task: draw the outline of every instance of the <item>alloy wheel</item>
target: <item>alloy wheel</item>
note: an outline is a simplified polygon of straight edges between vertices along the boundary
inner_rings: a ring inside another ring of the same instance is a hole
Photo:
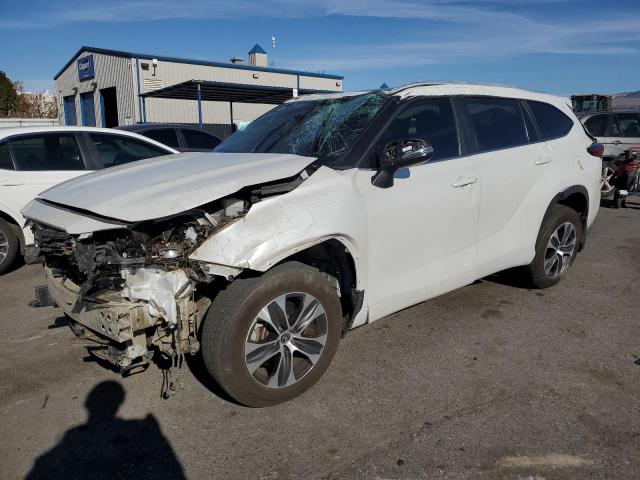
[[[544,261],[544,271],[547,276],[554,279],[563,274],[567,269],[576,247],[576,239],[577,237],[576,230],[573,224],[569,222],[564,222],[556,229],[549,240],[546,249]]]
[[[601,181],[601,194],[606,195],[610,194],[614,188],[613,180],[617,171],[611,166],[606,166],[608,167],[603,168],[602,172]]]
[[[9,243],[7,238],[5,234],[1,231],[0,232],[0,264],[2,264],[5,260],[8,254],[9,248]]]
[[[245,366],[254,380],[263,386],[271,388],[281,388],[288,387],[299,381],[313,369],[322,355],[327,340],[328,324],[325,311],[321,303],[309,293],[291,292],[279,296],[263,308],[251,324],[245,342],[244,350]]]

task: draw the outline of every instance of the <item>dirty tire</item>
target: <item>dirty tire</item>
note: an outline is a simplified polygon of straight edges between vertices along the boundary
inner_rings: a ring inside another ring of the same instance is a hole
[[[285,402],[301,394],[317,382],[327,369],[337,350],[343,323],[341,305],[335,288],[330,277],[314,268],[298,262],[287,262],[272,269],[260,276],[237,279],[217,295],[208,311],[201,328],[201,352],[207,371],[214,379],[233,399],[246,406],[263,407]],[[250,374],[245,361],[245,342],[258,313],[276,298],[291,291],[309,294],[316,298],[325,311],[327,332],[324,348],[319,358],[310,370],[296,382],[291,385],[278,388],[270,388],[260,383]]]
[[[0,219],[0,274],[4,273],[12,266],[15,261],[20,249],[19,241],[14,228],[4,220]]]
[[[541,289],[545,289],[557,284],[566,274],[575,259],[584,236],[583,223],[576,211],[564,205],[554,205],[549,210],[543,220],[536,243],[536,254],[533,261],[524,269],[527,278],[533,287]],[[546,250],[551,237],[559,226],[567,222],[571,223],[575,230],[576,236],[575,243],[575,247],[571,256],[568,261],[568,265],[566,270],[556,278],[551,277],[545,273],[544,264]]]

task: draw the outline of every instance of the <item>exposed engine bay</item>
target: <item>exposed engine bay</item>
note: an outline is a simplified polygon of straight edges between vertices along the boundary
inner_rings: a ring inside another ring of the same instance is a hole
[[[231,223],[242,218],[253,204],[267,197],[289,192],[307,178],[306,171],[294,178],[243,190],[234,195],[167,218],[123,225],[114,229],[74,235],[33,220],[31,224],[35,236],[36,254],[43,262],[50,295],[69,317],[70,327],[83,346],[87,347],[91,354],[107,362],[120,372],[132,372],[148,365],[156,352],[166,359],[172,360],[199,351],[198,326],[206,313],[216,289],[216,281],[225,282],[233,279],[230,274],[224,278],[210,273],[207,263],[188,258],[203,242]]]

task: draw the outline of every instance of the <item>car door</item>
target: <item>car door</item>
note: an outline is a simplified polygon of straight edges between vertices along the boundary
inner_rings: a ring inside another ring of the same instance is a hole
[[[628,112],[619,112],[612,115],[612,119],[608,136],[608,148],[612,156],[614,157],[622,153],[633,145],[640,145],[640,113]]]
[[[523,225],[530,220],[526,215],[526,204],[536,193],[536,187],[545,173],[549,173],[553,167],[552,153],[544,143],[538,141],[537,132],[520,102],[516,99],[492,97],[463,97],[456,100],[467,129],[468,139],[474,165],[479,175],[480,210],[478,220],[478,260],[481,275],[486,275],[517,264],[516,255],[530,243]]]
[[[64,181],[83,174],[87,172],[86,163],[77,138],[73,132],[53,132],[12,136],[4,141],[13,163],[13,170],[4,169],[0,170],[0,206],[15,214],[20,222],[24,225],[24,220],[20,214],[21,210],[42,191]],[[26,243],[32,243],[31,231],[24,229]]]
[[[470,282],[474,280],[475,250],[479,193],[476,185],[477,175],[472,159],[461,157],[458,131],[453,107],[449,97],[422,99],[405,104],[383,129],[365,156],[362,166],[374,168],[360,168],[355,175],[355,186],[362,197],[369,228],[367,295],[371,318],[375,319]],[[371,184],[377,158],[387,142],[417,138],[429,140],[435,149],[431,161],[397,171],[391,188],[379,188]]]
[[[181,135],[183,140],[182,145],[182,151],[189,152],[195,152],[212,151],[221,141],[220,139],[209,133],[204,131],[193,129],[179,129]]]

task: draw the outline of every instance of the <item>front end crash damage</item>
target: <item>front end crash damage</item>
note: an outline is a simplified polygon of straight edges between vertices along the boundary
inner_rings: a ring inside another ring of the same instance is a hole
[[[168,218],[121,225],[117,228],[82,234],[71,234],[49,226],[35,218],[30,219],[38,254],[44,261],[46,279],[51,296],[69,317],[69,323],[80,344],[88,348],[89,352],[123,373],[146,367],[156,354],[171,360],[199,351],[197,330],[221,282],[228,281],[243,270],[239,268],[212,265],[188,258],[202,243],[245,215],[253,204],[269,197],[291,191],[308,176],[305,171],[294,178],[242,190],[234,195]]]

